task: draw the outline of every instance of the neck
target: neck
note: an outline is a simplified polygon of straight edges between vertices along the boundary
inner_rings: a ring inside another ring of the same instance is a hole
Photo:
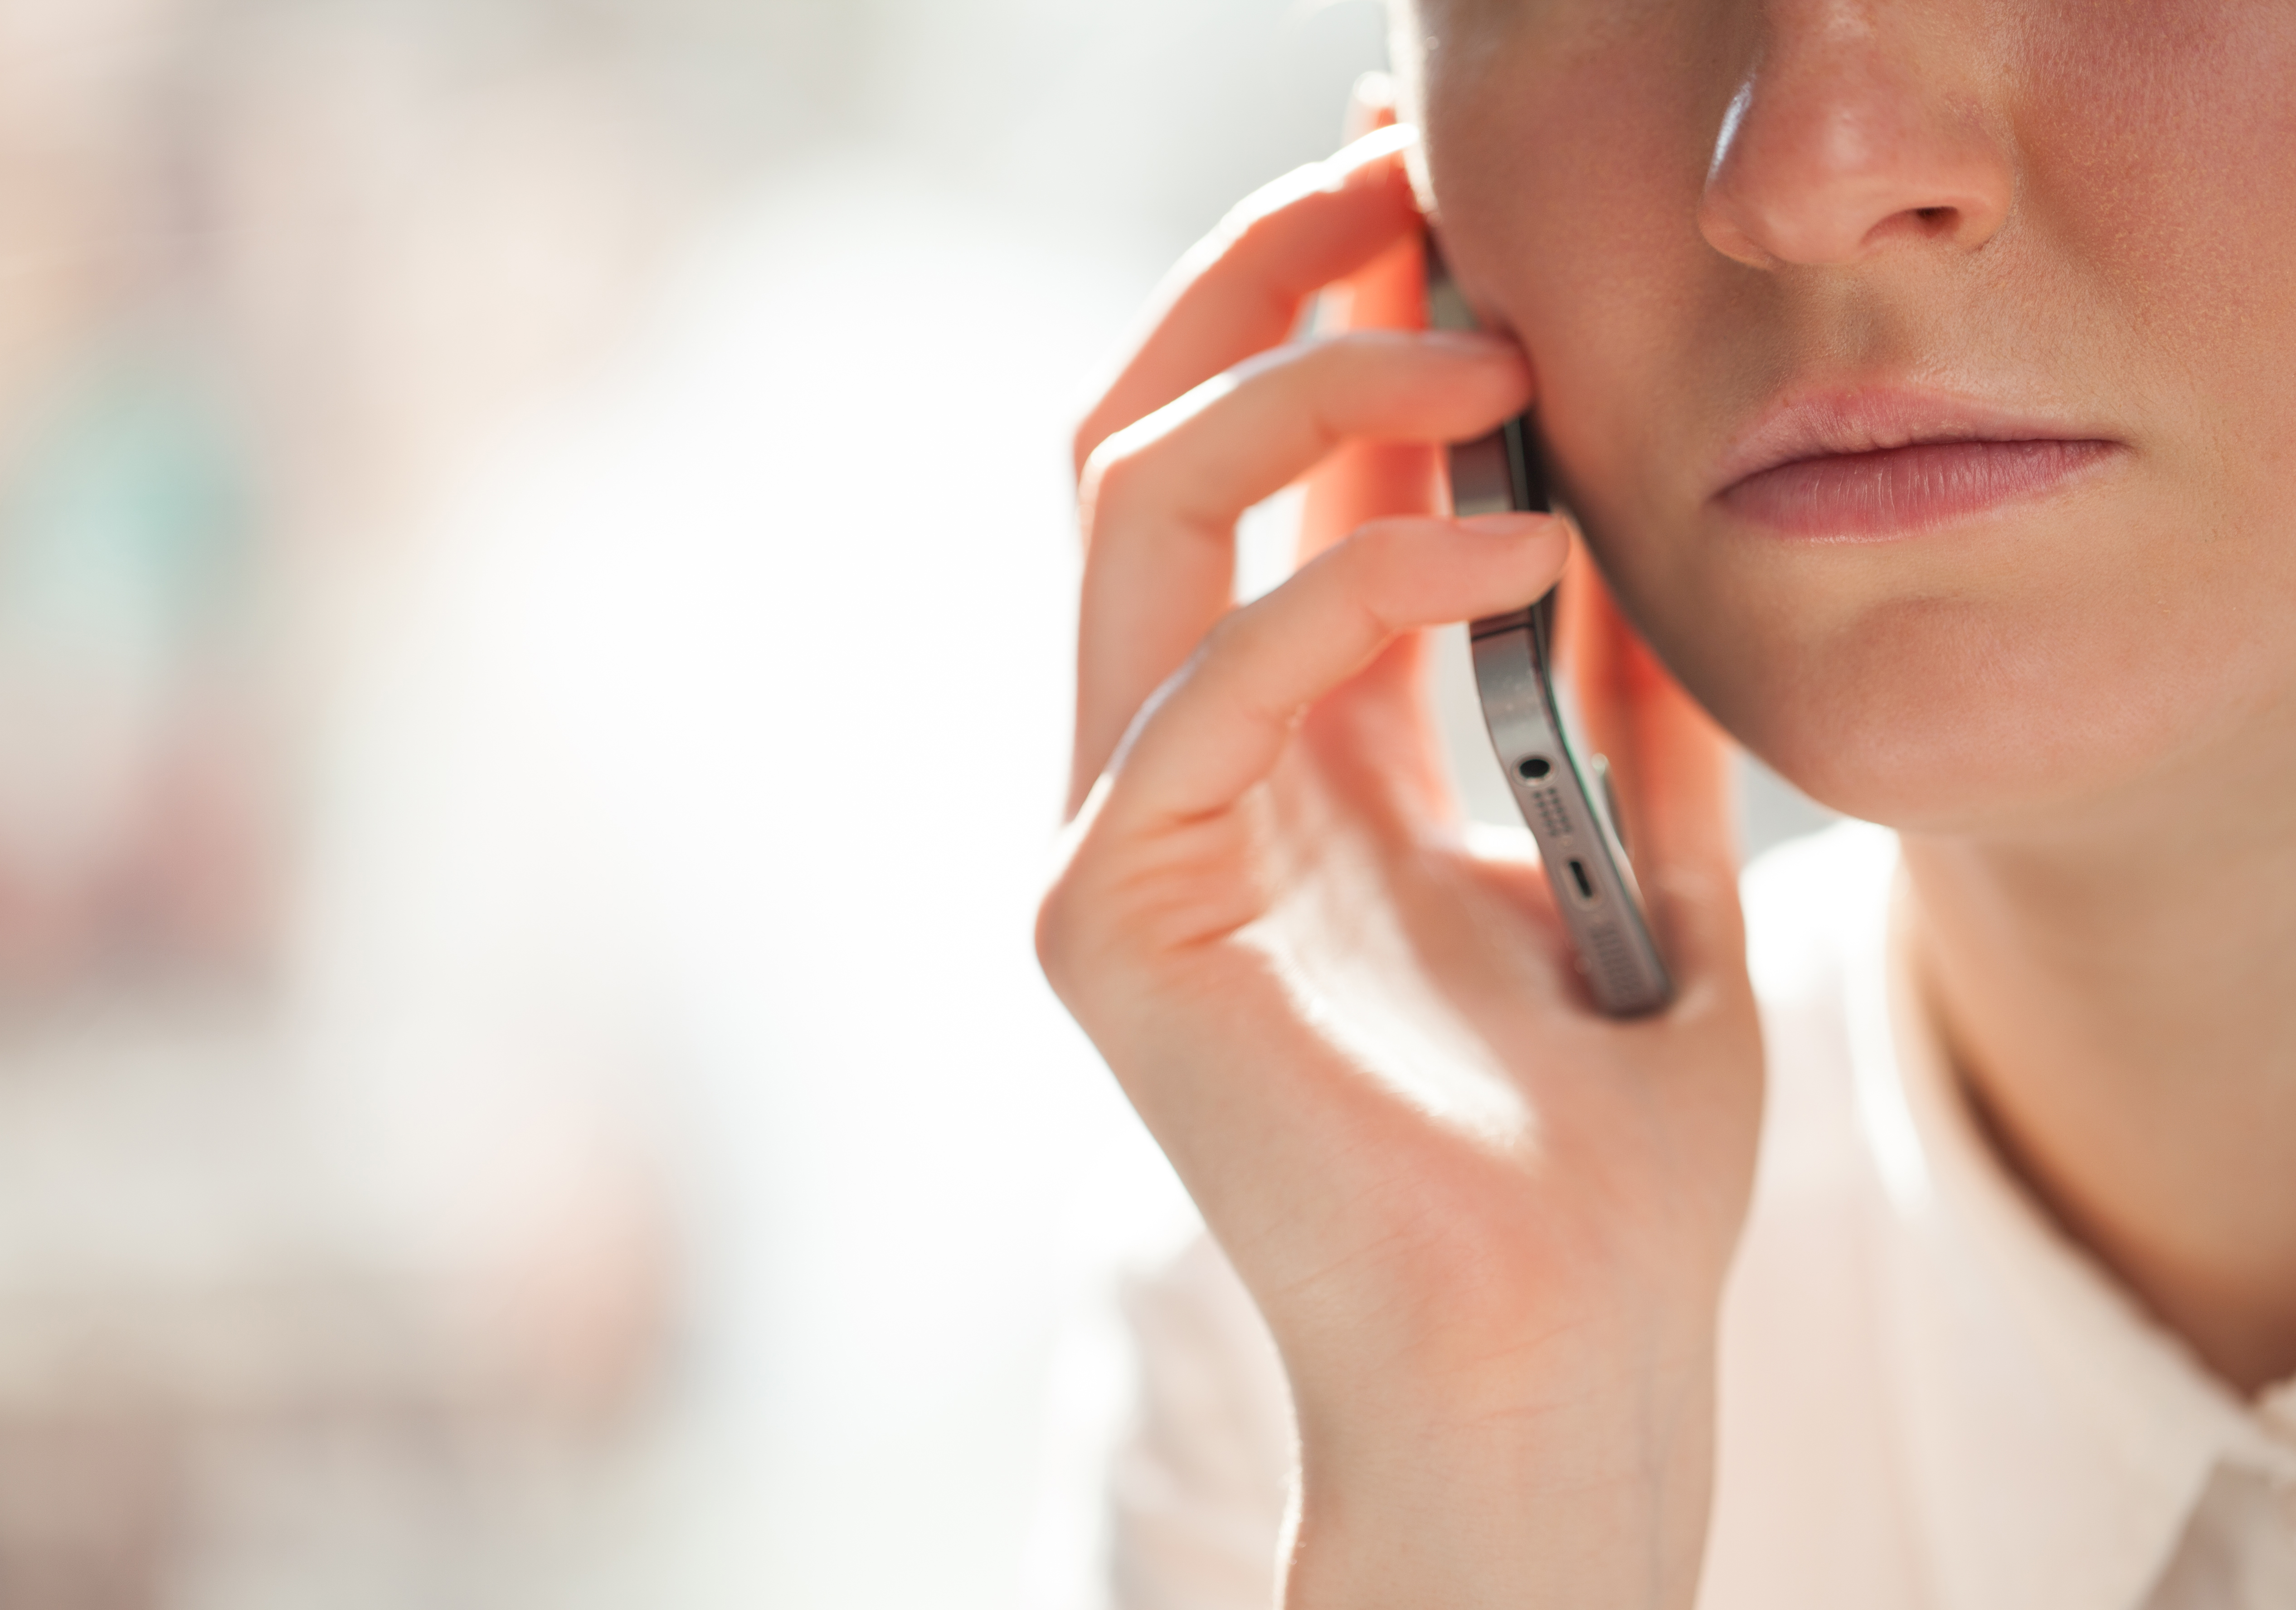
[[[2288,828],[2286,781],[2251,775],[2197,801],[2188,787],[2041,834],[1905,837],[1922,965],[1949,1048],[2006,1162],[2048,1210],[2233,1386],[2249,1393],[2296,1370],[2296,998],[2288,973],[2296,953],[2296,834]]]

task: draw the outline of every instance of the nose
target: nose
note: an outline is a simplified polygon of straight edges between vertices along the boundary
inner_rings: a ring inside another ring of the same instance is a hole
[[[2007,218],[2014,189],[2014,168],[2004,146],[1986,131],[1976,95],[1960,93],[1951,58],[1952,29],[1933,27],[1914,31],[1898,21],[1909,7],[1881,7],[1868,0],[1773,0],[1766,7],[1761,53],[1725,116],[1700,207],[1701,232],[1723,254],[1757,267],[1851,265],[1916,242],[1972,251],[1992,238]]]

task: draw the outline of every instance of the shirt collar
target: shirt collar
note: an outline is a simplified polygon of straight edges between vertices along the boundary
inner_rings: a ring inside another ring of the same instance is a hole
[[[2161,1572],[2218,1463],[2232,1463],[2296,1484],[2296,1382],[2275,1391],[2252,1412],[2046,1216],[2010,1176],[1979,1130],[1934,1033],[1907,954],[1906,886],[1899,873],[1884,925],[1867,935],[1868,954],[1849,957],[1851,1053],[1859,1119],[1885,1197],[1877,1262],[1900,1450],[1941,1604],[1977,1610],[2047,1604],[2058,1610],[2133,1610]]]

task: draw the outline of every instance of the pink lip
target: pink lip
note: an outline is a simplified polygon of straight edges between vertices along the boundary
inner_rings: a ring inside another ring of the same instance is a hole
[[[1726,456],[1715,499],[1730,512],[1784,536],[1816,540],[1875,540],[1926,530],[2008,504],[2043,497],[2121,454],[2123,443],[2067,423],[2016,417],[1957,399],[1898,390],[1806,397],[1772,411]]]

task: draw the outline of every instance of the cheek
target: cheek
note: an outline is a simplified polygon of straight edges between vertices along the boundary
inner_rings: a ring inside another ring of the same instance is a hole
[[[1464,282],[1524,344],[1538,374],[1539,424],[1561,497],[1598,534],[1633,533],[1636,546],[1654,543],[1704,497],[1692,448],[1718,409],[1759,397],[1790,361],[1783,347],[1714,338],[1738,326],[1763,288],[1736,281],[1700,234],[1696,218],[1708,160],[1732,87],[1710,64],[1726,51],[1711,37],[1685,32],[1679,9],[1640,29],[1530,29],[1472,36],[1477,48],[1431,58],[1425,142],[1449,250]],[[1606,562],[1625,558],[1618,543],[1605,543]]]
[[[2030,31],[2011,37],[2006,100],[2021,165],[2017,212],[1978,273],[1881,283],[1856,327],[1831,324],[1809,286],[1729,265],[1698,235],[1695,209],[1731,81],[1704,63],[1741,58],[1722,37],[1519,40],[1496,28],[1428,68],[1427,153],[1461,273],[1521,334],[1539,371],[1542,424],[1567,496],[1596,538],[1630,615],[1721,721],[1811,793],[1858,816],[1932,828],[2055,809],[2260,741],[2295,762],[2296,579],[2296,6],[2083,1],[2022,10]],[[2126,427],[2132,464],[2095,493],[1981,528],[1882,548],[1789,549],[1718,537],[1703,511],[1696,446],[1802,369],[1844,355],[1879,365],[2003,374]]]
[[[1652,421],[1651,399],[1691,397],[1671,380],[1702,364],[1685,339],[1709,323],[1710,299],[1727,292],[1695,223],[1707,159],[1730,88],[1699,62],[1706,52],[1676,16],[1646,20],[1640,29],[1491,23],[1462,31],[1427,59],[1425,137],[1430,168],[1453,256],[1466,283],[1525,343],[1539,372],[1541,423],[1554,455],[1591,489],[1628,485],[1637,466],[1691,420]]]
[[[2252,3],[2170,7],[2151,0],[2082,0],[2077,11],[2056,17],[2054,32],[2024,41],[2025,101],[2015,130],[2028,174],[2020,207],[2028,233],[2069,269],[2064,298],[2103,327],[2091,339],[2117,366],[2116,380],[2162,421],[2166,467],[2231,501],[2244,500],[2259,468],[2284,469],[2296,431],[2296,5]]]

